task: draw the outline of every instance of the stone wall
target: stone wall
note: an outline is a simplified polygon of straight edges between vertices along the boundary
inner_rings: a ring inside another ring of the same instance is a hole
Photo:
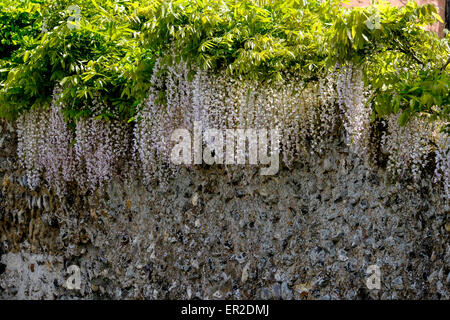
[[[15,152],[15,135],[12,126],[2,122],[0,144],[0,176],[2,183],[0,198],[0,298],[62,299],[83,298],[106,299],[176,299],[180,298],[223,299],[388,299],[395,298],[426,299],[450,299],[450,222],[449,207],[432,188],[426,178],[418,188],[389,182],[383,168],[370,168],[349,152],[345,145],[337,141],[323,157],[312,157],[296,164],[294,168],[281,170],[275,177],[261,177],[257,170],[239,170],[227,173],[219,166],[186,169],[172,180],[167,190],[144,188],[137,180],[130,186],[120,181],[111,181],[106,194],[87,195],[81,193],[74,187],[63,200],[44,187],[32,191],[27,188],[23,171],[18,167]],[[367,290],[367,266],[377,264],[381,269],[381,290]],[[71,265],[79,265],[81,273],[81,289],[66,289],[67,269]]]

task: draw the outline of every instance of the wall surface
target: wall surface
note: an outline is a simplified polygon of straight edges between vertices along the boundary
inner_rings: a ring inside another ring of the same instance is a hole
[[[3,122],[0,137],[0,178],[2,182],[0,197],[0,298],[63,299],[81,298],[110,299],[174,299],[178,298],[225,299],[385,299],[400,298],[423,299],[450,299],[450,211],[425,179],[419,188],[389,182],[383,169],[371,169],[350,153],[345,145],[337,141],[323,157],[312,157],[290,169],[283,169],[274,177],[261,177],[256,169],[226,173],[217,166],[185,170],[173,179],[167,191],[156,189],[147,190],[137,181],[130,187],[119,181],[110,182],[106,195],[84,195],[74,189],[62,200],[43,187],[31,192],[24,183],[23,171],[17,167],[14,129]],[[366,287],[367,267],[374,264],[381,268],[381,290],[370,290]],[[79,266],[81,273],[81,289],[66,289],[67,268],[71,265]]]

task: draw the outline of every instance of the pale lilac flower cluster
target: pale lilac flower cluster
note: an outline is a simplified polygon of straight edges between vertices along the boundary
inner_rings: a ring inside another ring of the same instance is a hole
[[[440,134],[436,140],[437,149],[435,150],[436,158],[435,163],[436,165],[434,173],[434,183],[443,185],[444,195],[447,200],[450,199],[450,140],[447,134]]]
[[[41,119],[40,128],[44,134],[43,144],[40,148],[43,166],[45,169],[45,179],[49,185],[54,187],[60,194],[64,194],[66,189],[67,182],[72,181],[75,173],[75,163],[73,155],[73,149],[71,145],[75,139],[73,133],[68,127],[66,122],[62,113],[62,105],[56,101],[59,97],[59,90],[55,89],[52,103],[49,112]]]
[[[27,175],[28,185],[33,189],[38,186],[43,177],[49,185],[54,187],[59,194],[64,194],[67,182],[73,179],[75,171],[73,152],[71,145],[73,141],[74,137],[71,131],[67,126],[62,113],[62,107],[57,101],[59,97],[59,90],[55,88],[52,102],[49,110],[43,111],[34,110],[21,116],[17,121],[18,131],[18,153],[21,165],[26,169]]]
[[[43,168],[40,150],[44,143],[44,133],[39,124],[41,119],[45,117],[45,114],[36,110],[32,110],[23,114],[17,119],[18,151],[18,155],[19,163],[26,171],[27,184],[31,189],[35,189],[40,184]]]
[[[79,119],[76,124],[76,136],[75,151],[78,168],[78,182],[82,187],[87,188],[96,189],[96,187],[101,187],[105,181],[111,179],[113,168],[113,158],[114,152],[111,137],[112,136],[109,124],[101,119],[91,120],[93,119]]]
[[[79,119],[76,124],[75,135],[64,120],[61,104],[57,102],[59,90],[55,89],[50,109],[46,111],[31,111],[21,116],[17,121],[18,133],[18,154],[20,163],[26,170],[28,185],[33,189],[37,187],[43,179],[60,195],[64,195],[68,182],[76,182],[82,187],[92,190],[102,187],[106,181],[120,174],[124,168],[128,168],[128,159],[130,155],[131,133],[128,126],[118,121],[105,121],[101,119]],[[102,108],[94,103],[93,108],[98,111]]]
[[[148,185],[156,181],[164,185],[171,171],[175,169],[171,164],[169,159],[171,142],[170,141],[171,133],[178,128],[182,128],[187,124],[182,122],[184,118],[183,111],[183,106],[186,106],[186,90],[176,90],[177,85],[181,87],[188,84],[184,73],[177,78],[176,74],[172,73],[164,72],[160,68],[159,62],[157,62],[154,68],[152,79],[153,88],[150,91],[147,99],[142,106],[138,116],[138,122],[134,131],[134,148],[135,158],[142,170],[142,176],[145,184]]]
[[[338,103],[344,118],[344,124],[347,142],[352,149],[354,153],[361,155],[368,155],[370,138],[370,117],[371,111],[369,106],[367,106],[367,97],[368,93],[364,86],[361,69],[350,64],[340,68],[338,71],[337,81]]]
[[[381,139],[382,151],[388,154],[388,158],[387,169],[390,175],[395,178],[406,179],[412,178],[413,182],[418,182],[422,174],[428,163],[430,153],[434,151],[433,143],[438,132],[438,125],[430,123],[425,119],[415,118],[411,119],[405,126],[400,126],[398,122],[399,115],[392,116],[387,119],[387,132],[384,133]]]
[[[196,70],[194,77],[185,63],[164,67],[157,61],[151,80],[152,87],[146,100],[141,106],[134,129],[122,122],[102,119],[97,117],[105,107],[95,99],[89,108],[95,112],[92,118],[77,120],[74,133],[64,121],[61,104],[57,102],[59,91],[55,90],[52,104],[48,111],[31,111],[21,116],[17,121],[18,141],[18,154],[20,163],[26,170],[28,183],[31,188],[38,186],[42,178],[59,193],[63,195],[68,182],[75,181],[82,187],[93,191],[103,187],[108,180],[118,177],[123,178],[135,171],[142,177],[145,184],[150,185],[156,182],[161,186],[167,186],[169,177],[181,169],[170,161],[170,153],[176,142],[170,140],[175,129],[187,129],[193,132],[194,122],[200,122],[203,129],[277,129],[280,134],[281,161],[289,168],[296,161],[311,154],[323,154],[344,127],[347,140],[353,151],[365,157],[370,153],[370,108],[366,106],[368,91],[363,84],[361,70],[350,65],[342,67],[316,81],[306,82],[296,75],[285,74],[282,81],[263,82],[233,79],[223,72],[215,73]],[[449,193],[449,141],[447,135],[438,132],[438,124],[431,124],[422,119],[412,119],[405,128],[398,125],[398,116],[387,119],[387,130],[381,138],[381,148],[388,157],[387,170],[393,177],[418,181],[427,165],[431,154],[435,153],[435,165],[434,182],[443,186],[447,197]],[[236,155],[245,151],[236,149]],[[225,166],[227,172],[234,170]]]
[[[299,113],[304,116],[300,119],[299,128],[301,139],[300,145],[303,146],[305,152],[321,155],[327,151],[330,143],[339,133],[339,127],[343,124],[337,102],[337,92],[335,88],[336,84],[336,74],[330,74],[320,80],[317,87],[314,83],[307,84],[306,88],[301,94],[297,101],[300,106]]]
[[[76,142],[74,146],[77,166],[77,181],[80,186],[86,189],[92,190],[101,189],[107,181],[116,177],[124,177],[126,174],[125,170],[129,169],[129,161],[131,141],[131,134],[127,125],[121,121],[113,120],[107,120],[96,117],[85,119],[78,119],[76,123],[76,131],[75,129]],[[94,111],[94,116],[102,110],[103,106],[94,99],[92,108]]]
[[[281,136],[282,160],[288,167],[305,152],[322,153],[331,138],[336,135],[341,121],[337,106],[337,94],[334,86],[336,78],[332,76],[317,83],[305,83],[298,77],[286,74],[280,82],[262,82],[233,79],[222,72],[215,74],[196,69],[194,79],[189,79],[189,68],[183,63],[162,69],[157,62],[152,79],[153,86],[146,101],[140,111],[134,137],[135,141],[134,146],[138,161],[143,170],[144,183],[149,183],[155,180],[167,180],[162,176],[177,169],[169,161],[170,151],[174,144],[170,139],[172,132],[180,128],[192,130],[194,121],[201,122],[203,128],[226,129],[273,129],[278,128]],[[237,154],[244,150],[236,150]]]

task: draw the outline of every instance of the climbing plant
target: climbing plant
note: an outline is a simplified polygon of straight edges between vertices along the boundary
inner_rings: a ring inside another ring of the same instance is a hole
[[[140,3],[125,1],[67,1],[44,1],[40,6],[42,31],[38,36],[34,46],[20,53],[22,63],[10,67],[0,97],[2,104],[0,114],[9,118],[13,118],[27,110],[48,108],[53,88],[57,86],[63,88],[60,98],[68,107],[63,110],[68,118],[76,118],[80,116],[95,116],[129,118],[133,115],[136,102],[144,96],[148,86],[149,72],[154,61],[150,50],[141,46],[139,34],[140,23],[138,17],[133,14]],[[96,97],[105,103],[105,109],[95,115],[88,105]],[[80,18],[76,25],[70,25],[75,10],[67,10],[70,6],[79,8]]]
[[[25,0],[18,2],[0,0],[0,116],[18,121],[20,158],[29,173],[30,185],[36,186],[42,173],[47,181],[64,191],[64,184],[76,176],[79,183],[91,189],[98,188],[121,171],[141,166],[149,183],[167,158],[170,148],[167,138],[178,125],[190,126],[195,118],[220,128],[226,126],[282,126],[282,152],[285,164],[289,166],[301,153],[323,153],[329,139],[344,132],[345,139],[362,158],[371,153],[371,144],[381,145],[388,156],[388,168],[392,175],[408,176],[406,168],[412,168],[412,177],[417,181],[426,170],[430,157],[435,157],[435,181],[443,181],[448,191],[448,164],[450,37],[447,29],[441,37],[427,29],[429,25],[442,21],[433,5],[420,6],[412,0],[400,8],[379,0],[364,8],[346,8],[337,0],[76,0]],[[131,154],[135,163],[129,167],[121,166]]]
[[[134,119],[136,107],[143,99],[148,89],[151,70],[158,55],[163,57],[162,63],[168,65],[185,61],[193,71],[198,66],[205,70],[225,70],[232,77],[262,80],[280,80],[287,71],[312,80],[333,70],[338,65],[354,62],[363,66],[365,81],[372,89],[372,98],[369,102],[374,111],[373,118],[401,112],[400,122],[404,123],[413,115],[428,115],[431,120],[440,119],[448,123],[448,64],[449,54],[448,33],[442,38],[426,30],[426,26],[441,20],[434,5],[419,6],[414,2],[408,2],[404,7],[397,8],[379,0],[367,8],[345,8],[336,0],[301,0],[279,1],[232,0],[120,1],[73,1],[65,0],[36,2],[29,0],[15,5],[10,1],[2,1],[2,25],[11,27],[3,33],[2,52],[8,51],[7,62],[2,69],[4,77],[0,97],[1,101],[0,114],[13,119],[24,111],[34,108],[45,108],[49,103],[52,90],[57,85],[62,87],[61,99],[67,103],[66,113],[69,118],[93,115],[88,104],[95,96],[105,102],[106,109],[101,112],[101,116]],[[70,28],[68,21],[74,13],[67,9],[72,5],[79,6],[80,18],[78,28]],[[16,27],[12,27],[10,19],[22,19]]]

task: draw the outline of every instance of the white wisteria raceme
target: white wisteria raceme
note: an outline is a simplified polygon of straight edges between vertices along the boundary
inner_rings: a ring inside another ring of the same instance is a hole
[[[360,68],[356,68],[351,65],[344,66],[338,70],[337,83],[338,100],[339,106],[343,115],[347,142],[355,153],[361,155],[369,155],[368,151],[370,138],[370,115],[371,111],[367,104],[367,98],[368,93],[364,85],[362,78],[362,72]]]
[[[41,118],[45,116],[44,114],[36,110],[32,110],[20,116],[17,120],[18,150],[18,157],[20,165],[26,170],[27,185],[32,189],[35,189],[41,181],[41,176],[43,169],[40,153],[40,148],[43,144],[43,133],[39,124]]]
[[[29,186],[35,189],[43,179],[61,195],[65,194],[67,182],[77,182],[81,187],[92,190],[102,187],[105,181],[122,174],[129,169],[129,164],[131,140],[131,132],[129,126],[119,121],[106,121],[102,119],[79,119],[76,124],[75,134],[70,128],[64,118],[62,111],[63,106],[57,102],[59,90],[55,89],[51,105],[48,111],[31,111],[21,116],[17,121],[18,133],[18,154],[21,164],[26,170],[26,174]],[[93,108],[98,112],[103,108],[94,100]]]
[[[311,154],[322,154],[328,151],[331,142],[343,133],[350,149],[365,158],[374,151],[370,139],[370,109],[367,105],[368,90],[364,87],[361,70],[351,65],[341,67],[317,80],[308,81],[297,75],[285,74],[280,81],[257,81],[233,79],[224,72],[211,73],[198,69],[193,72],[183,63],[163,67],[157,60],[151,80],[152,87],[146,100],[141,105],[134,128],[121,121],[104,119],[99,117],[106,108],[95,99],[89,108],[95,114],[87,119],[77,119],[74,131],[64,122],[63,106],[57,102],[59,90],[55,90],[52,104],[48,111],[31,111],[21,116],[17,121],[18,141],[18,152],[20,163],[26,170],[28,183],[31,188],[38,186],[42,178],[60,194],[64,194],[67,182],[75,181],[82,187],[93,191],[103,187],[108,180],[133,174],[141,176],[145,185],[157,183],[161,186],[167,186],[169,177],[182,168],[170,162],[171,151],[177,142],[171,140],[175,129],[186,129],[193,133],[196,123],[200,123],[204,134],[206,129],[217,129],[223,134],[228,129],[277,129],[280,135],[280,158],[286,167],[291,167],[296,161]],[[432,124],[422,119],[413,119],[404,127],[399,127],[397,115],[386,119],[387,131],[381,136],[381,148],[388,157],[387,169],[392,177],[418,181],[430,160],[434,158],[434,183],[443,187],[447,199],[449,194],[449,141],[447,135],[439,132],[439,123]],[[236,146],[235,158],[240,154],[245,154],[248,163],[250,157],[248,145]],[[202,148],[212,142],[203,136]],[[229,174],[235,170],[227,164],[225,168]],[[243,171],[251,176],[252,170]]]
[[[120,175],[125,170],[130,168],[128,163],[130,154],[131,138],[130,132],[126,124],[116,120],[105,120],[101,118],[96,117],[85,119],[82,118],[77,120],[75,133],[76,137],[76,142],[74,146],[77,166],[77,181],[84,189],[95,190],[104,186],[105,182]],[[95,99],[93,103],[94,111],[99,112],[104,109]]]
[[[447,200],[450,199],[450,140],[447,134],[439,134],[436,140],[437,149],[436,150],[436,165],[434,173],[434,182],[437,184],[442,184],[444,192],[444,195]]]
[[[73,132],[68,127],[66,122],[62,113],[62,105],[57,102],[60,90],[55,89],[51,106],[49,112],[45,113],[39,124],[40,129],[43,133],[43,144],[40,148],[42,163],[45,170],[45,178],[49,185],[54,187],[60,194],[64,194],[66,190],[66,184],[73,179],[75,172],[75,162],[73,149],[72,145],[74,140]]]
[[[64,119],[62,112],[62,106],[57,102],[60,90],[54,89],[52,102],[49,110],[43,111],[34,110],[24,115],[17,121],[18,127],[18,153],[21,164],[27,169],[27,175],[28,183],[31,188],[35,188],[40,182],[44,176],[47,183],[52,186],[61,194],[65,194],[66,183],[72,180],[75,170],[72,144],[74,137],[72,133]]]
[[[112,148],[111,133],[110,126],[106,122],[99,119],[79,119],[76,124],[76,136],[75,151],[78,168],[78,175],[77,179],[79,183],[83,188],[92,189],[102,186],[105,181],[111,178],[113,169],[113,155],[114,151]]]
[[[424,119],[416,118],[412,119],[404,126],[400,126],[398,122],[398,115],[387,118],[387,131],[383,134],[381,143],[383,151],[388,154],[388,158],[387,169],[391,176],[395,178],[406,179],[412,178],[417,183],[421,177],[422,173],[427,166],[429,160],[429,156],[435,149],[433,141],[443,133],[439,133],[439,125],[436,123],[430,123]]]
[[[159,180],[161,175],[176,169],[169,161],[170,151],[174,144],[170,139],[174,130],[181,128],[192,130],[195,121],[200,122],[203,129],[278,129],[281,137],[282,160],[288,167],[305,152],[322,153],[330,140],[336,136],[341,121],[337,104],[337,93],[335,89],[336,76],[332,75],[317,82],[306,83],[298,77],[286,74],[282,81],[274,82],[261,82],[233,79],[223,72],[215,73],[196,70],[193,79],[189,79],[190,71],[183,62],[163,70],[157,62],[152,80],[153,86],[146,101],[141,108],[135,130],[135,143],[134,148],[143,171],[144,181],[149,183],[155,179]],[[248,156],[248,150],[236,150],[236,154],[243,152]]]
[[[152,78],[153,87],[150,91],[148,97],[142,106],[138,116],[138,122],[134,131],[134,155],[139,167],[142,171],[143,182],[148,185],[155,181],[164,184],[172,169],[174,168],[169,161],[170,147],[170,139],[172,132],[176,129],[184,127],[177,121],[183,119],[180,115],[183,110],[176,107],[179,100],[179,92],[174,88],[182,80],[175,77],[169,78],[166,71],[164,74],[160,69],[160,65],[158,61],[154,68],[154,72]],[[163,90],[167,85],[167,94]]]

